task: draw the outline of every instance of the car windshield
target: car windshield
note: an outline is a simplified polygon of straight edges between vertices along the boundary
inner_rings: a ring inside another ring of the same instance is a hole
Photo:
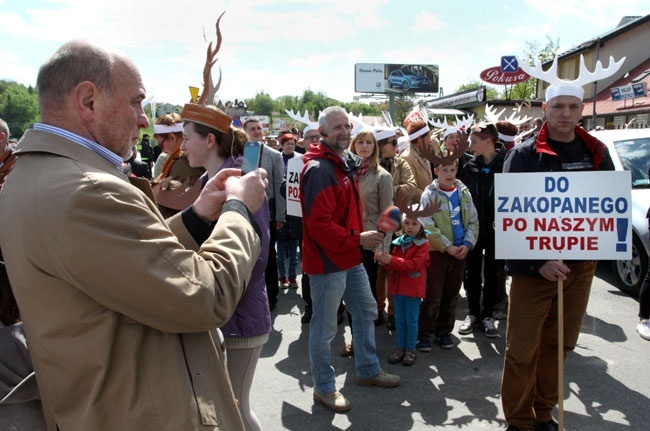
[[[648,165],[650,158],[650,137],[643,138],[617,141],[614,143],[621,162],[625,170],[631,171],[632,183],[633,187],[646,188],[650,187],[650,180],[648,177]]]

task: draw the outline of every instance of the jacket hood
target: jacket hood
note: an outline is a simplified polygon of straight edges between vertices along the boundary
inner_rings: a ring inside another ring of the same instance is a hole
[[[308,164],[311,160],[320,159],[328,159],[343,169],[348,176],[354,176],[361,165],[362,159],[353,153],[345,149],[343,156],[341,157],[323,141],[322,141],[317,144],[310,144],[309,149],[303,158],[304,164]]]

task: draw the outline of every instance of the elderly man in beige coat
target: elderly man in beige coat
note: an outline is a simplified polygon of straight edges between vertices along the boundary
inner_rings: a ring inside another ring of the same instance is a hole
[[[146,95],[138,69],[125,55],[82,41],[67,42],[40,69],[37,82],[42,120],[26,133],[17,149],[18,160],[0,196],[0,217],[11,222],[0,225],[0,243],[22,318],[50,430],[176,430],[244,430],[227,374],[221,342],[215,330],[229,319],[246,286],[260,250],[260,239],[251,214],[261,207],[267,182],[263,169],[239,178],[240,170],[226,170],[209,181],[194,205],[166,222],[147,195],[132,185],[122,171],[122,163],[139,137],[139,129],[149,126],[141,104]]]

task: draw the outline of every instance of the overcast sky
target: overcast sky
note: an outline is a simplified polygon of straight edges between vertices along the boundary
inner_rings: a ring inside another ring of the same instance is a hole
[[[250,98],[262,90],[274,98],[284,95],[301,95],[305,89],[323,92],[330,97],[349,103],[356,94],[354,86],[354,63],[373,63],[438,64],[440,72],[440,84],[446,95],[470,80],[479,80],[481,70],[498,65],[502,55],[520,55],[526,50],[526,41],[546,44],[546,35],[559,40],[562,51],[610,30],[626,15],[647,15],[650,11],[647,0],[600,0],[444,1],[422,0],[401,1],[361,0],[190,0],[181,1],[119,0],[106,1],[84,0],[0,0],[0,79],[11,80],[34,86],[38,68],[64,41],[80,37],[106,41],[126,51],[141,69],[147,91],[157,102],[184,103],[189,99],[188,85],[201,86],[207,40],[214,40],[216,18],[226,9],[221,28],[224,40],[217,64],[222,69],[223,81],[218,97],[225,100]]]

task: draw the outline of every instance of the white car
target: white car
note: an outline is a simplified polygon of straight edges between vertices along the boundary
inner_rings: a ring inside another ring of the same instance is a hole
[[[650,240],[648,230],[648,222],[646,215],[650,206],[650,181],[648,174],[650,159],[650,128],[630,129],[596,130],[589,133],[607,145],[615,166],[617,170],[631,170],[632,186],[632,225],[633,229],[632,260],[615,261],[613,265],[614,273],[621,290],[637,297],[648,270],[648,264],[650,253]]]

